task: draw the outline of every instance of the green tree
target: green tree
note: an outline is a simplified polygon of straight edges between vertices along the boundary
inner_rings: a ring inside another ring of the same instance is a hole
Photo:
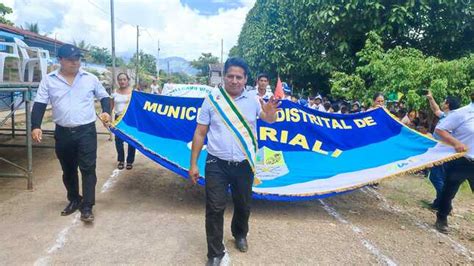
[[[112,66],[112,58],[110,52],[107,48],[103,48],[95,46],[90,46],[90,48],[87,54],[86,59],[90,60],[92,63],[101,64],[108,66]]]
[[[2,3],[0,3],[0,23],[6,24],[12,26],[13,26],[13,22],[5,18],[5,14],[6,15],[13,13],[13,9],[7,6]]]
[[[468,97],[474,84],[474,54],[454,60],[444,60],[431,56],[426,56],[418,49],[397,47],[384,51],[381,39],[377,34],[372,32],[368,34],[368,39],[364,49],[357,53],[359,65],[356,69],[354,74],[347,74],[339,72],[333,72],[331,82],[331,93],[335,95],[349,99],[359,98],[368,101],[375,92],[381,92],[386,95],[394,93],[403,93],[405,101],[409,108],[422,109],[428,109],[427,101],[423,97],[422,89],[431,89],[436,100],[440,102],[448,95],[460,96],[465,104],[469,101]]]
[[[91,45],[86,43],[85,40],[82,40],[78,42],[75,40],[73,40],[73,45],[81,49],[85,50],[89,50],[91,49]]]
[[[34,33],[39,34],[40,31],[38,23],[30,23],[26,22],[25,24],[25,28],[21,27],[26,30]]]
[[[357,54],[363,47],[366,40],[366,33],[373,31],[380,35],[383,49],[389,49],[397,46],[415,48],[430,56],[434,56],[444,59],[452,59],[469,55],[474,49],[473,5],[466,1],[450,1],[428,0],[420,1],[382,0],[378,1],[368,0],[313,0],[295,1],[273,0],[257,0],[254,7],[250,10],[240,34],[237,45],[231,49],[230,54],[246,59],[252,70],[257,72],[266,71],[274,78],[279,74],[283,79],[300,87],[310,86],[314,89],[328,89],[330,73],[337,71],[352,73],[357,65]]]
[[[202,53],[200,57],[196,60],[191,61],[191,66],[199,70],[199,72],[196,76],[206,78],[206,83],[204,84],[207,84],[207,78],[209,75],[209,65],[211,64],[215,64],[219,63],[219,58],[215,56],[212,55],[212,53]]]
[[[73,41],[74,45],[82,49],[87,50],[85,57],[87,61],[92,63],[106,65],[104,66],[111,67],[112,65],[112,57],[111,53],[107,48],[99,47],[88,44],[83,40],[79,42]],[[122,67],[127,65],[127,64],[124,59],[120,57],[116,57],[115,59],[115,63],[116,67]]]
[[[139,71],[140,73],[144,72],[148,74],[149,75],[156,76],[157,72],[156,71],[156,59],[153,55],[144,53],[145,52],[141,51],[139,53]],[[136,64],[137,60],[137,54],[135,53],[131,59],[129,63],[129,67],[133,69],[135,69]]]

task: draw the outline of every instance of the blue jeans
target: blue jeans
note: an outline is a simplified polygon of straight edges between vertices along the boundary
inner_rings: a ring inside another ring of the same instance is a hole
[[[444,185],[445,181],[445,169],[444,165],[440,165],[434,167],[430,169],[429,179],[433,185],[436,191],[436,197],[433,203],[436,207],[439,203],[440,197],[443,190]]]

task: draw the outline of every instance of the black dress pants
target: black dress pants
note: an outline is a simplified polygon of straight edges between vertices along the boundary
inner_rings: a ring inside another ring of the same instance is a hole
[[[78,168],[81,172],[82,179],[83,207],[92,207],[95,203],[95,187],[97,182],[96,171],[97,145],[97,138],[95,122],[72,128],[62,127],[57,124],[55,131],[55,150],[63,171],[63,182],[67,191],[67,198],[69,201],[80,200],[81,198],[79,191]]]
[[[206,161],[205,173],[206,209],[206,232],[208,248],[208,258],[220,256],[224,255],[223,234],[224,212],[226,205],[226,196],[230,185],[234,207],[234,211],[231,226],[232,235],[236,238],[241,237],[246,237],[249,229],[248,222],[250,214],[250,208],[254,175],[247,160],[239,163],[225,161],[209,154]]]
[[[439,203],[438,216],[444,218],[448,216],[452,209],[452,201],[458,191],[460,186],[466,179],[469,181],[471,188],[474,193],[474,161],[471,161],[464,157],[445,163],[446,179],[441,195]]]

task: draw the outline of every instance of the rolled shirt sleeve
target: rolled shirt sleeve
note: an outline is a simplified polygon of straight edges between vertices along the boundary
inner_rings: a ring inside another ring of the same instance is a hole
[[[48,90],[47,79],[42,79],[42,80],[39,85],[35,98],[34,102],[48,104],[50,100]]]
[[[462,116],[459,115],[459,113],[453,112],[453,113],[441,120],[440,121],[436,127],[436,129],[444,130],[445,131],[452,132],[460,126],[463,121]]]
[[[211,121],[211,106],[208,97],[206,97],[202,104],[200,112],[197,118],[197,123],[200,124],[205,125],[209,125]]]
[[[98,79],[98,78],[94,76],[95,78],[95,82],[96,82],[94,90],[95,97],[100,100],[107,97],[109,98],[110,97],[106,90]]]

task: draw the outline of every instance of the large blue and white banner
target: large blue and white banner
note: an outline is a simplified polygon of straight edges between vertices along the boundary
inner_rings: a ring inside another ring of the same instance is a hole
[[[456,153],[452,147],[420,134],[406,127],[392,117],[385,109],[381,108],[362,113],[347,115],[324,113],[295,104],[289,101],[283,101],[276,122],[272,124],[259,120],[257,130],[259,148],[257,153],[256,178],[253,189],[254,197],[277,200],[293,200],[325,197],[359,188],[365,185],[378,182],[382,179],[420,170],[427,167],[462,156]],[[204,98],[190,98],[154,95],[134,91],[127,110],[122,118],[118,120],[112,130],[116,135],[135,147],[148,157],[170,170],[186,178],[190,165],[191,143],[196,125],[196,118]],[[200,174],[204,178],[204,169],[207,152],[204,147],[199,159]],[[206,179],[201,179],[200,184],[204,183]]]

